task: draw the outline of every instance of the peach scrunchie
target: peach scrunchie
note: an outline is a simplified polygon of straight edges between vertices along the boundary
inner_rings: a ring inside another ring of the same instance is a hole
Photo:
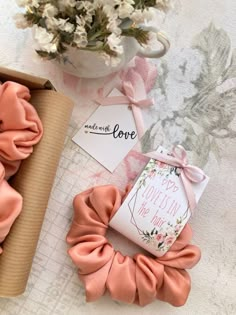
[[[0,242],[1,244],[9,232],[9,231],[13,223],[20,212],[22,207],[22,196],[11,187],[10,187],[7,181],[10,177],[16,173],[22,160],[27,158],[33,151],[33,145],[37,143],[41,139],[43,131],[42,125],[37,113],[33,106],[28,102],[30,98],[30,92],[28,88],[18,83],[8,81],[1,85],[0,86]],[[0,254],[2,251],[1,246],[0,248]]]
[[[162,258],[148,257],[142,254],[137,254],[132,258],[128,256],[123,256],[119,251],[115,251],[113,247],[108,241],[105,236],[109,222],[119,208],[126,194],[120,192],[116,187],[108,185],[92,188],[76,196],[74,200],[74,218],[69,232],[67,236],[67,243],[72,246],[68,252],[73,261],[78,268],[79,277],[85,286],[86,292],[86,297],[88,302],[96,300],[104,294],[107,289],[113,299],[128,303],[134,303],[144,306],[157,299],[167,302],[175,306],[182,306],[186,301],[190,290],[191,282],[190,277],[186,270],[193,267],[200,260],[200,251],[198,247],[189,244],[192,236],[191,227],[187,224],[172,247]]]

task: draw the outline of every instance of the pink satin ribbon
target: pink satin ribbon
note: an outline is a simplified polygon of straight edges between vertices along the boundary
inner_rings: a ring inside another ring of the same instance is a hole
[[[109,222],[121,205],[126,195],[118,190],[115,186],[108,185],[92,188],[77,195],[74,199],[74,216],[72,224],[67,236],[67,242],[71,247],[68,252],[73,261],[78,268],[79,277],[85,286],[86,292],[86,298],[88,302],[94,301],[98,299],[108,290],[112,299],[121,301],[127,303],[133,303],[143,306],[152,302],[156,299],[167,302],[175,306],[181,306],[186,302],[191,286],[191,279],[186,269],[192,268],[200,259],[200,251],[198,247],[189,244],[192,236],[192,232],[190,227],[187,223],[180,235],[167,253],[160,258],[149,257],[138,253],[132,257],[122,255],[119,251],[115,251],[111,243],[109,243],[105,236],[107,231]]]
[[[199,183],[203,181],[206,177],[203,171],[199,168],[188,164],[187,154],[184,148],[180,144],[173,149],[171,156],[157,152],[151,152],[144,155],[154,159],[172,166],[175,166],[181,169],[180,177],[181,177],[188,201],[190,210],[193,211],[197,204],[195,196],[192,185],[192,183]]]
[[[135,122],[139,139],[141,139],[145,132],[145,129],[142,115],[141,108],[146,108],[153,105],[153,101],[147,97],[145,86],[142,77],[138,74],[136,74],[135,80],[133,84],[129,81],[124,80],[122,84],[123,89],[122,92],[126,95],[119,96],[97,97],[96,102],[103,106],[110,105],[119,105],[123,104],[131,107]]]
[[[7,181],[10,177],[16,173],[22,160],[27,158],[33,151],[33,146],[41,139],[43,132],[42,124],[34,107],[28,102],[30,98],[30,92],[28,88],[15,82],[6,82],[0,86],[0,244],[2,243],[9,232],[15,220],[20,213],[22,208],[22,196],[11,187],[9,185]],[[2,252],[2,248],[0,246],[0,253]]]

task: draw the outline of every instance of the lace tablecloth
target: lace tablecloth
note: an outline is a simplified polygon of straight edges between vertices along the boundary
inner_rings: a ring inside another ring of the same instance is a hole
[[[132,150],[112,175],[86,153],[70,140],[97,106],[90,100],[96,95],[97,89],[105,84],[107,91],[116,83],[116,77],[96,81],[79,79],[64,73],[52,63],[39,61],[33,53],[31,34],[29,30],[22,31],[15,28],[12,17],[18,10],[13,0],[6,1],[0,0],[0,65],[49,78],[57,88],[75,100],[75,107],[47,211],[26,292],[22,296],[11,299],[0,299],[0,314],[13,315],[53,314],[57,315],[92,314],[130,314],[203,315],[231,315],[236,314],[236,228],[236,196],[235,191],[236,177],[235,173],[236,161],[236,126],[235,122],[236,104],[236,2],[232,0],[202,0],[176,1],[176,10],[161,21],[161,27],[169,36],[172,46],[169,54],[157,62],[158,76],[151,94],[155,101],[155,106],[144,114],[148,130],[141,145],[143,151],[147,152],[162,144],[167,148],[174,144],[181,144],[187,149],[193,163],[204,168],[211,180],[191,222],[194,232],[194,243],[202,248],[202,260],[191,272],[192,282],[192,290],[185,306],[180,308],[174,308],[158,301],[144,308],[115,302],[106,296],[94,303],[86,304],[83,288],[78,279],[76,270],[66,253],[65,237],[70,225],[72,214],[72,202],[74,195],[95,184],[116,183],[121,189],[141,170],[144,160],[137,150]],[[131,251],[132,245],[126,246],[126,242],[110,233],[110,237],[124,250]]]

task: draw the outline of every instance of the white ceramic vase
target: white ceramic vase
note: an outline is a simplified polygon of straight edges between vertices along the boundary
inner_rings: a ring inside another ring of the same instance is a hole
[[[120,63],[114,67],[106,65],[104,59],[100,53],[85,50],[81,50],[71,47],[67,51],[62,57],[60,61],[56,61],[63,70],[68,73],[84,78],[96,78],[105,76],[118,71],[125,67],[128,62],[136,55],[149,58],[159,58],[163,56],[168,50],[170,45],[168,39],[160,32],[156,28],[152,27],[144,27],[145,29],[156,33],[157,41],[161,43],[162,45],[161,49],[155,50],[145,49],[139,45],[137,41],[132,37],[123,37],[122,44],[124,49],[124,53],[122,54]]]

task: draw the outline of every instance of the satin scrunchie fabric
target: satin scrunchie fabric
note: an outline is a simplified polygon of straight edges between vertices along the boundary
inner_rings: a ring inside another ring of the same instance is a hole
[[[16,173],[22,160],[27,158],[33,151],[33,146],[41,139],[43,132],[42,124],[34,107],[28,102],[30,98],[30,92],[27,87],[14,82],[8,81],[1,85],[0,86],[0,244],[2,243],[9,232],[12,225],[22,209],[22,196],[11,187],[7,181],[10,177]],[[0,248],[0,254],[2,251],[1,246]]]
[[[3,164],[5,168],[7,177],[13,175],[19,167],[21,160],[26,159],[33,151],[33,145],[39,142],[42,136],[43,130],[42,124],[34,107],[29,103],[30,97],[30,92],[27,87],[17,83],[9,81],[0,86],[0,160]]]
[[[146,256],[142,254],[137,254],[132,257],[122,255],[119,251],[115,251],[113,247],[105,237],[109,222],[121,205],[126,193],[121,192],[114,186],[108,185],[92,188],[79,194],[74,199],[74,216],[72,224],[66,238],[67,242],[71,247],[68,252],[73,262],[78,268],[78,274],[86,289],[86,298],[88,302],[94,301],[98,299],[108,290],[112,299],[131,304],[133,303],[143,306],[147,305],[157,299],[167,302],[175,306],[180,306],[185,303],[189,294],[191,286],[191,280],[189,274],[185,269],[190,269],[199,261],[201,254],[199,248],[193,245],[189,244],[192,237],[191,227],[187,224],[175,242],[167,253],[160,258]]]

